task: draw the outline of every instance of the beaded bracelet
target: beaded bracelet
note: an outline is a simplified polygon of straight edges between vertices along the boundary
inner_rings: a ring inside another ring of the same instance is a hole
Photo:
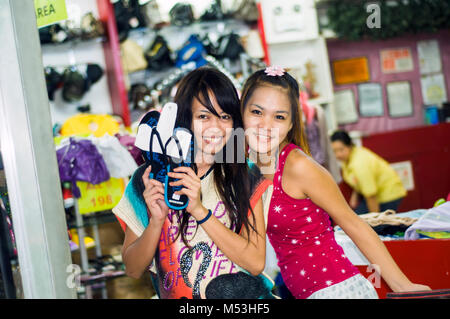
[[[197,223],[198,225],[202,224],[208,220],[211,216],[212,215],[212,211],[209,209],[208,208],[208,213],[205,218],[201,219],[203,220],[197,221]]]

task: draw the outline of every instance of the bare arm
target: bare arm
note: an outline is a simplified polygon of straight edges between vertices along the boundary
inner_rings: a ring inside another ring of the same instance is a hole
[[[368,209],[368,212],[380,212],[380,207],[377,199],[376,196],[372,196],[368,197],[365,197]]]
[[[302,152],[298,151],[293,151],[288,157],[286,166],[291,166],[287,177],[288,183],[288,187],[284,191],[289,192],[290,188],[295,187],[300,190],[306,195],[316,204],[328,212],[330,216],[345,232],[353,241],[369,261],[372,264],[379,266],[382,276],[393,291],[402,291],[425,290],[430,288],[422,285],[413,284],[403,273],[395,262],[385,246],[373,229],[353,212],[353,211],[348,205],[338,187],[329,173],[322,167],[316,163]]]
[[[353,190],[351,195],[349,203],[351,208],[355,209],[358,205],[358,193],[354,190]]]
[[[142,177],[145,188],[143,196],[147,205],[148,211],[150,216],[148,225],[140,237],[139,237],[128,228],[126,229],[124,243],[122,249],[122,256],[125,266],[127,275],[134,278],[140,278],[150,264],[154,257],[160,238],[162,227],[168,213],[168,208],[164,201],[164,188],[160,182],[148,178],[151,169],[150,165],[144,172]]]
[[[250,233],[249,235],[244,228],[241,235],[232,231],[221,223],[218,219],[213,216],[201,225],[221,251],[234,263],[249,271],[253,275],[258,275],[264,270],[265,264],[265,231],[262,200],[260,199],[254,209],[255,219],[256,224],[254,226],[258,234],[250,228]],[[204,217],[207,213],[205,208]]]
[[[127,275],[136,279],[140,278],[152,261],[154,257],[160,237],[162,225],[158,225],[151,220],[150,220],[149,224],[140,237],[139,237],[127,227],[122,251],[122,258],[125,265]]]

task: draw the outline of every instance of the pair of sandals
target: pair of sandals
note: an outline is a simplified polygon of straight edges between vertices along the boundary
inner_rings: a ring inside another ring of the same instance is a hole
[[[95,259],[91,259],[90,258],[89,263],[93,268],[96,272],[101,273],[114,271],[123,270],[123,264],[114,259],[115,258],[111,255],[105,255],[98,257]]]
[[[178,195],[174,193],[181,190],[182,186],[170,186],[169,184],[178,180],[168,176],[168,173],[175,168],[183,166],[186,167],[191,167],[193,158],[193,141],[192,134],[188,129],[180,127],[175,128],[175,124],[178,106],[174,103],[167,103],[163,108],[161,112],[155,111],[148,112],[141,120],[138,129],[135,144],[142,152],[147,163],[151,165],[151,172],[149,178],[158,180],[164,185],[165,195],[165,202],[170,209],[177,210],[185,209],[188,205],[189,201],[187,195]]]

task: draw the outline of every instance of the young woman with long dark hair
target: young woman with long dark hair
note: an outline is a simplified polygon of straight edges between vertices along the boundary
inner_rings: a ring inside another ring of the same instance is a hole
[[[344,230],[371,263],[379,266],[382,276],[393,291],[430,290],[427,286],[412,283],[399,268],[378,236],[371,227],[356,215],[348,205],[329,172],[313,160],[309,154],[302,124],[299,102],[299,86],[295,79],[280,67],[271,67],[256,72],[247,79],[241,98],[241,104],[249,151],[266,178],[273,180],[273,192],[268,213],[267,234],[277,256],[282,277],[287,287],[295,298],[310,298],[314,299],[331,298],[378,298],[376,291],[370,282],[361,275],[356,267],[351,263],[335,240],[330,218]],[[264,158],[273,159],[260,161]]]
[[[122,222],[125,233],[122,255],[128,275],[138,278],[144,273],[150,264],[155,286],[161,298],[271,298],[271,281],[261,273],[265,264],[265,229],[262,197],[270,183],[262,177],[256,166],[251,167],[244,161],[226,161],[226,152],[243,153],[244,149],[237,148],[244,143],[233,143],[231,147],[227,147],[234,130],[242,127],[238,95],[231,81],[223,74],[214,68],[202,67],[191,72],[183,78],[178,87],[174,101],[178,106],[176,126],[191,129],[195,142],[193,167],[180,167],[167,174],[171,177],[179,180],[170,186],[183,186],[177,195],[185,195],[190,199],[187,208],[181,211],[170,210],[164,200],[164,187],[158,180],[148,178],[152,167],[145,165],[141,166],[134,175],[121,201],[113,211]],[[139,218],[138,209],[149,211],[144,218]]]

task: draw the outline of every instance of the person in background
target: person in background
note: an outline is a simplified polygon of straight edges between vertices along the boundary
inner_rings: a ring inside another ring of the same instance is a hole
[[[388,162],[370,150],[364,147],[354,145],[349,135],[346,131],[341,130],[333,133],[330,138],[333,150],[337,159],[342,162],[343,179],[353,190],[349,203],[358,215],[370,212],[379,212],[391,209],[396,211],[407,192],[402,183],[398,175]]]

